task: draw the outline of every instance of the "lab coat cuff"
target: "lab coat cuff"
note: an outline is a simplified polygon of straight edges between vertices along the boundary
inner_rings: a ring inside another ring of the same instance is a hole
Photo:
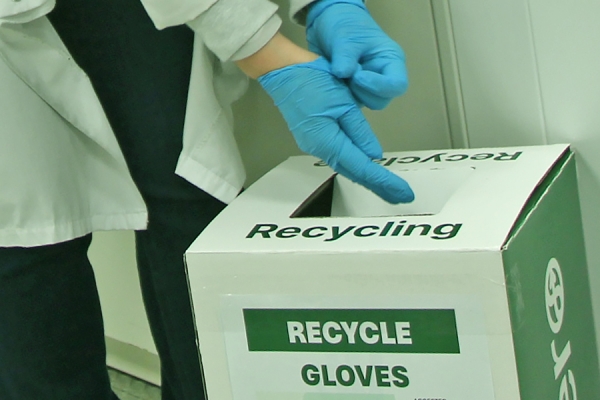
[[[232,60],[234,56],[241,58],[240,54],[247,54],[250,50],[245,49],[246,44],[251,49],[259,50],[275,33],[268,37],[273,28],[277,25],[278,30],[281,21],[277,14],[278,6],[267,0],[219,0],[203,13],[186,24],[192,29],[199,34],[206,46],[222,61]],[[248,55],[253,54],[251,51]]]
[[[290,18],[295,22],[300,25],[306,25],[308,13],[312,6],[320,2],[324,3],[328,0],[291,0],[290,11]],[[335,2],[345,2],[357,4],[361,3],[365,4],[367,0],[351,0],[347,1],[341,0]]]
[[[231,60],[236,61],[243,59],[250,56],[258,51],[266,45],[275,35],[279,30],[282,23],[281,18],[277,15],[273,15],[264,26],[259,29],[237,52],[232,55]]]
[[[0,24],[7,23],[20,24],[30,22],[47,14],[55,7],[55,0],[31,0],[27,1],[5,1],[0,6]]]

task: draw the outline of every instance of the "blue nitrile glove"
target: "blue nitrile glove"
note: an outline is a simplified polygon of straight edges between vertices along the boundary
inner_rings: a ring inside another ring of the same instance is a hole
[[[270,72],[258,78],[260,84],[272,98],[285,119],[300,149],[323,160],[337,172],[369,189],[390,203],[410,202],[414,199],[414,195],[408,183],[371,159],[382,157],[382,149],[375,135],[345,84],[332,75],[329,63],[321,57],[312,62],[294,65]]]
[[[312,5],[307,15],[306,26],[307,39],[310,50],[331,61],[333,74],[341,79],[351,78],[349,85],[355,97],[368,108],[378,110],[385,108],[392,99],[405,93],[408,87],[408,80],[404,52],[398,44],[385,34],[371,16],[362,0],[319,0]]]

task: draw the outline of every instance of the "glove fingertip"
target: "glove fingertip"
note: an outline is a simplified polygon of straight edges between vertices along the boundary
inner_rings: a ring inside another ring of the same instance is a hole
[[[391,182],[386,188],[389,195],[389,201],[387,198],[386,200],[391,203],[395,204],[402,203],[410,203],[414,201],[415,197],[414,192],[408,183],[400,177],[396,176],[395,182]]]
[[[393,172],[381,166],[376,166],[376,164],[370,164],[370,166],[363,175],[363,184],[382,199],[390,204],[411,203],[415,198],[415,194],[408,182]]]
[[[408,88],[408,80],[406,75],[387,75],[377,74],[371,71],[360,70],[353,75],[352,80],[353,84],[367,91],[378,95],[382,97],[396,97],[405,94]]]
[[[410,203],[414,201],[415,200],[415,196],[414,192],[411,188],[407,186],[407,188],[398,196],[400,204],[401,203]]]
[[[355,74],[358,70],[359,66],[358,62],[344,58],[337,58],[332,61],[331,66],[331,70],[334,76],[340,79],[345,79],[349,78]]]

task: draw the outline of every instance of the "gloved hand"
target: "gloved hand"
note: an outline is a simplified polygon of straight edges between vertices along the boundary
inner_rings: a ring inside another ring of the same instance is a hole
[[[300,149],[323,160],[337,172],[369,189],[390,203],[410,202],[414,199],[414,195],[407,182],[371,160],[382,157],[382,149],[375,135],[355,101],[348,87],[332,75],[329,63],[321,57],[309,63],[297,64],[270,72],[258,78],[260,84],[272,98],[285,119]]]
[[[311,7],[307,15],[306,28],[307,39],[310,50],[331,61],[333,74],[340,79],[350,79],[349,85],[355,97],[368,108],[378,110],[385,108],[392,99],[405,93],[408,87],[408,80],[404,53],[400,46],[383,32],[371,16],[362,0],[318,0]]]

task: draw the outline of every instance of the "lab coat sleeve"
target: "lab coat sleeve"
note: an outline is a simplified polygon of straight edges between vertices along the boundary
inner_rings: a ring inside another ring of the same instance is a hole
[[[253,54],[265,45],[279,30],[281,23],[281,18],[277,15],[278,6],[269,0],[219,0],[205,12],[198,16],[187,24],[199,34],[208,48],[222,61],[234,61],[244,58]]]
[[[308,11],[308,7],[306,6],[318,0],[290,0],[290,16],[292,20],[301,25],[305,24]],[[367,0],[363,0],[364,3]]]
[[[277,15],[278,5],[268,0],[141,0],[146,10],[157,28],[161,29],[171,26],[186,24],[196,32],[210,50],[222,61],[235,61],[253,54],[265,45],[275,34],[281,26],[281,18]],[[289,0],[292,18],[297,22],[302,22],[303,8],[315,0]]]
[[[148,14],[158,29],[162,29],[167,27],[186,24],[195,31],[207,47],[222,61],[236,60],[252,54],[257,51],[273,37],[281,25],[281,19],[277,14],[278,6],[269,0],[141,0]]]
[[[55,0],[22,0],[18,1],[12,0],[0,0],[0,24],[12,23],[19,24],[30,22],[47,14],[55,7]]]

